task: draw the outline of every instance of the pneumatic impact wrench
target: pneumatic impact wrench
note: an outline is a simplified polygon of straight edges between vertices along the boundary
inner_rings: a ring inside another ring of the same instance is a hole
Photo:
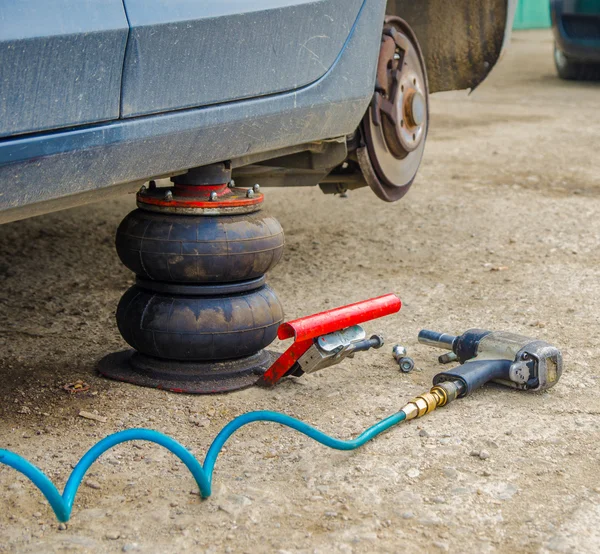
[[[419,331],[418,342],[449,351],[439,357],[439,362],[443,364],[458,362],[457,366],[434,376],[432,390],[414,399],[403,408],[407,419],[420,417],[456,399],[466,396],[486,383],[493,382],[523,391],[544,391],[557,383],[563,370],[563,362],[560,350],[544,341],[508,332],[496,332],[479,329],[471,329],[458,336],[426,330]]]

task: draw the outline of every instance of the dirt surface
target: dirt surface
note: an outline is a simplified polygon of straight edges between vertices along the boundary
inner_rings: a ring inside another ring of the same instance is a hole
[[[275,424],[252,424],[235,435],[217,463],[213,497],[201,502],[186,468],[163,449],[147,443],[120,445],[95,464],[77,496],[71,521],[61,531],[47,503],[25,478],[3,465],[0,469],[4,510],[0,514],[0,552],[262,552],[596,552],[600,550],[600,382],[598,373],[600,294],[600,84],[560,82],[554,75],[550,32],[520,32],[495,73],[472,96],[455,92],[433,98],[431,131],[424,164],[412,192],[398,204],[384,204],[365,188],[343,198],[326,196],[316,189],[267,190],[267,205],[286,230],[286,258],[268,277],[291,318],[392,291],[400,295],[405,305],[398,315],[367,324],[367,332],[383,332],[387,345],[315,375],[289,380],[272,391],[254,389],[217,397],[184,396],[107,381],[95,375],[94,365],[101,356],[124,347],[114,323],[115,305],[134,277],[117,260],[112,241],[117,224],[134,205],[133,197],[1,226],[0,445],[24,455],[62,487],[79,456],[104,435],[129,427],[149,427],[168,433],[202,458],[213,437],[231,418],[249,410],[272,409],[292,414],[338,437],[349,438],[400,407],[407,399],[429,388],[439,352],[415,341],[421,327],[455,333],[474,327],[509,330],[542,338],[563,349],[567,370],[559,384],[547,394],[529,394],[489,388],[420,420],[402,425],[356,452],[332,451]],[[396,371],[390,352],[395,342],[405,343],[418,368],[407,376]],[[80,378],[92,386],[87,394],[67,394],[61,387]],[[79,418],[80,409],[108,418],[105,423]]]

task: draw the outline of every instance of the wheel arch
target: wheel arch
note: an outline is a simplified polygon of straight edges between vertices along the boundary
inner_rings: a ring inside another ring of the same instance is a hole
[[[426,62],[430,92],[467,89],[472,89],[482,82],[497,62],[510,36],[517,0],[421,0],[417,2],[413,0],[387,0],[387,13],[403,18],[414,30],[420,43]]]

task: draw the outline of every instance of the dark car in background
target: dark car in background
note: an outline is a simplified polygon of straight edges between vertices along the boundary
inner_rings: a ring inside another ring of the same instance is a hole
[[[570,80],[585,79],[600,79],[600,0],[551,0],[550,6],[551,10],[552,26],[555,40],[554,55],[555,63],[559,77]]]

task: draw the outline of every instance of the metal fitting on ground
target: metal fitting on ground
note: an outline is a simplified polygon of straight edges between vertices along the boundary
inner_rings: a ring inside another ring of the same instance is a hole
[[[399,368],[401,372],[405,373],[409,373],[413,370],[415,365],[413,359],[409,357],[404,357],[399,360],[398,361]]]
[[[414,360],[406,355],[407,351],[405,347],[401,345],[397,344],[392,348],[392,354],[399,366],[399,368],[403,373],[407,373],[411,372],[414,368]]]
[[[392,354],[395,360],[397,361],[401,358],[406,356],[407,355],[407,351],[405,347],[401,345],[397,344],[392,348]]]
[[[463,385],[458,381],[447,381],[434,386],[430,391],[418,396],[405,405],[401,410],[406,416],[406,420],[414,419],[425,415],[435,410],[436,408],[444,406],[458,397],[462,393]]]

